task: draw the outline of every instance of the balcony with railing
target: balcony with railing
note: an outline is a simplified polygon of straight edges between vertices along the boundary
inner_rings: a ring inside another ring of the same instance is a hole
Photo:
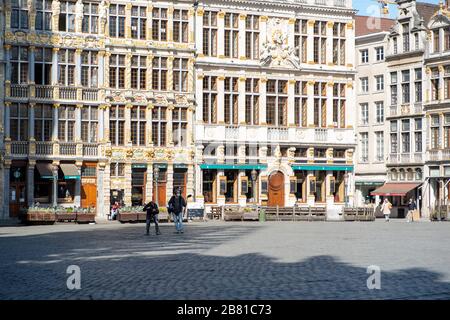
[[[82,89],[82,97],[83,101],[97,101],[98,99],[98,89],[94,89],[91,88],[87,89]]]
[[[225,135],[226,139],[234,139],[232,140],[238,139],[239,135],[239,127],[237,126],[226,126],[225,131]]]
[[[83,146],[83,156],[91,157],[99,155],[98,154],[98,148],[99,144],[95,143],[84,143]]]
[[[450,149],[442,149],[438,150],[434,149],[436,150],[429,150],[428,153],[427,161],[435,162],[440,161],[450,161]]]
[[[60,154],[60,155],[67,156],[75,156],[76,154],[76,143],[68,142],[63,142],[59,144]]]
[[[77,100],[77,88],[73,87],[60,87],[59,90],[59,98],[63,100],[73,100],[73,101]]]
[[[391,116],[397,116],[398,114],[398,106],[396,105],[392,105],[394,106],[390,106],[389,111],[390,111],[389,114]]]
[[[28,98],[29,94],[29,85],[25,84],[11,84],[10,89],[10,97],[15,98]]]
[[[327,138],[328,134],[327,129],[315,129],[314,134],[315,132],[315,141],[318,141],[323,142],[327,141]]]
[[[36,85],[35,88],[35,95],[36,99],[53,99],[54,86],[42,85]]]
[[[287,128],[268,128],[268,140],[271,141],[288,141],[289,139],[289,133]]]
[[[11,142],[11,154],[13,155],[20,156],[24,156],[28,155],[29,151],[29,143],[25,141],[13,141],[15,142]]]
[[[36,141],[36,155],[39,156],[44,156],[53,155],[53,142],[42,142],[38,141],[37,143]]]
[[[394,153],[390,153],[388,159],[388,163],[392,164],[396,164],[400,163],[400,154]]]

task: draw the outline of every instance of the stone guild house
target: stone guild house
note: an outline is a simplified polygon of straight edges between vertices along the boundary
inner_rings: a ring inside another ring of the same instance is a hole
[[[0,138],[2,151],[1,218],[17,217],[20,211],[36,202],[48,206],[96,206],[98,216],[107,215],[111,202],[118,201],[126,205],[139,205],[153,198],[163,207],[171,196],[174,187],[181,187],[185,195],[193,194],[191,200],[203,205],[259,204],[273,206],[327,206],[331,213],[348,203],[352,206],[354,197],[355,107],[355,23],[351,0],[240,1],[222,0],[203,1],[41,0],[7,0],[1,7],[0,17],[3,64],[1,123]]]

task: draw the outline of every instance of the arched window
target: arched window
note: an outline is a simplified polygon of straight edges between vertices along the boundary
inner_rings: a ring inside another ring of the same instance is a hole
[[[422,180],[422,170],[420,169],[416,169],[415,174],[416,181],[417,180]]]
[[[414,174],[412,169],[408,169],[407,172],[407,179],[408,181],[412,181],[414,178]]]
[[[397,181],[398,179],[398,173],[396,169],[392,169],[394,170],[391,170],[391,180],[393,181]]]
[[[403,181],[405,180],[405,170],[404,169],[400,169],[400,180]]]

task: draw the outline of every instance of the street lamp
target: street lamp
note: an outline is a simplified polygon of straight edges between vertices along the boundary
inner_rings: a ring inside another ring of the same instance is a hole
[[[252,185],[253,189],[253,198],[255,203],[257,202],[256,189],[257,172],[254,168],[251,172]]]
[[[160,170],[158,166],[155,166],[154,171],[155,190],[155,201],[158,207],[159,207],[158,194],[158,186],[159,172]]]
[[[347,196],[348,190],[347,192],[348,186],[348,182],[349,176],[347,172],[345,172],[344,177],[344,193],[345,203],[345,207],[348,207],[348,194]]]

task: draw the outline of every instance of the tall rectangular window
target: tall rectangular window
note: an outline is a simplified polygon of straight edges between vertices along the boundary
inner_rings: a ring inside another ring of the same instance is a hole
[[[114,4],[110,4],[109,9],[109,33],[110,37],[124,38],[125,36],[125,19],[126,21],[125,5]]]
[[[217,56],[217,35],[218,31],[217,18],[217,12],[209,11],[205,11],[203,18],[203,54],[206,56]]]
[[[173,38],[174,42],[187,43],[188,41],[189,29],[189,25],[188,10],[175,9],[173,15]]]
[[[92,143],[97,143],[98,125],[98,106],[84,106],[81,110],[81,138],[83,142]]]
[[[36,8],[35,29],[37,30],[46,31],[50,31],[51,29],[52,7],[52,0],[36,0],[35,2]]]
[[[217,77],[213,76],[205,76],[203,79],[203,121],[210,124],[213,123],[217,123],[217,94],[218,96],[217,87]]]
[[[110,176],[113,177],[124,177],[125,175],[125,163],[123,163],[111,162],[110,167]]]
[[[377,124],[381,124],[384,123],[384,104],[381,100],[380,102],[375,102],[376,112],[376,122]]]
[[[444,122],[443,127],[444,134],[443,138],[444,138],[443,148],[448,150],[449,148],[450,150],[450,114],[445,114],[444,118]]]
[[[165,146],[167,142],[166,135],[166,131],[167,121],[166,114],[167,110],[166,107],[154,107],[152,110],[152,141],[154,146]]]
[[[29,28],[28,17],[28,7],[27,0],[11,0],[11,28],[23,29],[27,29]]]
[[[44,104],[35,104],[35,137],[36,141],[47,141],[47,142],[52,140],[53,113],[53,109],[52,105]]]
[[[131,37],[134,39],[138,39],[145,40],[146,38],[146,26],[147,28],[146,7],[144,6],[132,6],[131,11]]]
[[[439,100],[439,95],[440,81],[440,77],[438,68],[432,68],[431,71],[431,99],[432,101],[436,101]]]
[[[11,80],[13,84],[26,84],[28,81],[28,48],[20,46],[12,46],[11,53]]]
[[[324,82],[316,82],[314,85],[314,126],[319,127],[326,128],[327,116],[327,84]]]
[[[165,57],[154,57],[152,63],[152,85],[154,90],[163,91],[167,90],[167,58]]]
[[[110,87],[116,89],[124,89],[125,87],[125,68],[126,70],[125,61],[125,55],[121,54],[112,54],[110,57],[109,71],[109,75]]]
[[[376,87],[375,89],[377,92],[384,91],[384,76],[382,75],[377,75],[379,76],[375,76]]]
[[[368,103],[364,103],[360,105],[361,115],[361,125],[368,125],[369,121],[369,107]]]
[[[224,49],[225,57],[234,58],[238,58],[238,48],[239,26],[239,14],[233,13],[225,13],[225,22],[224,45]]]
[[[259,122],[259,80],[255,78],[248,78],[245,82],[246,91],[245,94],[245,120],[246,124],[251,125],[257,125]]]
[[[302,63],[306,63],[307,61],[307,20],[296,19],[294,27],[294,43],[297,57],[299,57],[299,58]]]
[[[317,64],[326,64],[327,41],[326,26],[327,23],[324,21],[316,21],[314,25],[314,40],[313,44],[314,52],[313,56],[314,58],[314,62]]]
[[[411,149],[410,146],[410,120],[408,119],[404,120],[402,120],[402,152],[405,153],[409,153]]]
[[[58,84],[66,86],[71,86],[75,85],[75,49],[60,49],[58,52]]]
[[[153,40],[160,41],[167,41],[167,26],[168,22],[167,9],[165,8],[153,8],[152,13],[152,36]]]
[[[409,103],[410,103],[410,72],[409,70],[406,70],[402,71],[402,103],[406,104]]]
[[[75,22],[76,14],[76,7],[75,9],[76,2],[68,1],[61,1],[60,7],[59,22],[59,31],[74,32],[75,32],[75,26],[76,20]]]
[[[368,162],[369,158],[368,159],[369,147],[369,143],[368,134],[367,132],[365,133],[361,133],[360,136],[360,142],[361,150],[360,161],[364,163]]]
[[[433,39],[434,47],[433,45],[434,51],[434,53],[436,53],[440,52],[440,43],[441,45],[440,38],[440,29],[436,29],[432,31],[433,33]]]
[[[294,118],[295,124],[300,127],[307,127],[307,103],[308,99],[307,90],[307,81],[296,81],[295,86],[294,95],[295,93],[294,102],[294,113],[295,111]]]
[[[450,99],[450,66],[446,66],[444,69],[444,99]]]
[[[415,128],[414,126],[415,132],[415,152],[421,152],[423,151],[422,144],[422,119],[419,118],[414,120],[415,122]]]
[[[117,146],[124,145],[125,137],[125,106],[112,105],[110,108],[110,138],[111,144]]]
[[[267,83],[266,114],[267,120],[267,124],[273,126],[287,126],[287,102],[288,98],[287,85],[287,81],[283,80],[268,80]]]
[[[403,39],[403,52],[409,52],[410,50],[410,33],[409,23],[406,23],[402,25],[403,33],[402,35]]]
[[[147,63],[147,57],[145,56],[141,56],[133,55],[131,61],[131,88],[133,89],[144,90],[146,89],[146,85]]]
[[[375,47],[376,59],[377,62],[385,60],[384,59],[384,47],[377,47],[376,49]]]
[[[28,140],[28,108],[27,104],[12,103],[10,106],[10,136],[12,141],[24,141]]]
[[[346,27],[345,23],[334,23],[333,28],[333,64],[336,65],[341,65],[341,66],[345,65],[346,55],[346,36],[345,27]]]
[[[238,100],[239,95],[238,84],[238,78],[234,77],[227,77],[224,81],[224,120],[226,124],[238,124]]]
[[[175,147],[179,147],[186,146],[187,144],[187,108],[178,107],[173,110],[172,119],[173,141]]]
[[[52,48],[45,48],[35,47],[35,64],[34,68],[35,74],[35,83],[38,85],[51,85],[52,61]]]
[[[83,51],[81,54],[81,84],[83,87],[98,88],[98,68],[97,51]]]
[[[391,136],[390,134],[391,140],[391,153],[396,154],[398,153],[398,122],[397,120],[393,120],[391,121],[390,122],[390,128]]]
[[[179,92],[186,92],[188,89],[188,59],[184,58],[175,58],[173,62],[173,90]]]
[[[334,84],[333,87],[333,123],[335,127],[345,128],[345,119],[346,97],[346,85],[341,83],[342,84]]]
[[[82,32],[85,33],[98,34],[98,24],[99,18],[98,5],[97,3],[85,2],[83,7],[84,15],[83,13],[82,28]]]
[[[376,161],[383,161],[384,159],[384,132],[382,131],[378,131],[380,132],[375,132],[376,144]]]
[[[58,138],[60,142],[74,142],[75,130],[75,106],[61,105],[58,111]]]
[[[131,110],[131,136],[132,144],[136,146],[145,146],[146,142],[145,136],[146,132],[146,108],[143,106],[134,106]]]
[[[367,49],[365,49],[360,51],[361,57],[361,62],[362,64],[369,63],[369,50]]]
[[[246,25],[245,42],[245,50],[247,59],[255,60],[259,60],[259,48],[260,40],[259,42],[260,37],[259,26],[259,16],[253,15],[247,15],[245,21]]]
[[[422,86],[422,70],[421,68],[417,68],[416,70],[415,68],[415,102],[418,103],[422,102],[423,89]]]
[[[360,78],[361,92],[364,93],[368,93],[369,91],[369,79],[366,77],[362,77],[364,78]]]

